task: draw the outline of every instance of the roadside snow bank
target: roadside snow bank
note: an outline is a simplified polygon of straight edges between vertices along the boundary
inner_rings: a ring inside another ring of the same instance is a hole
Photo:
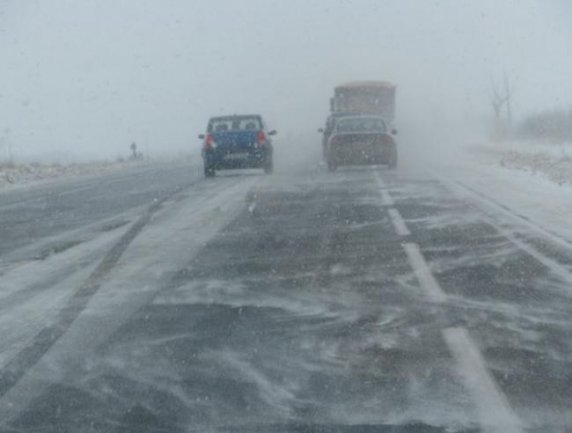
[[[572,146],[537,143],[509,142],[501,143],[474,144],[457,153],[454,162],[448,161],[436,167],[440,172],[458,181],[507,208],[516,214],[572,243],[572,225],[569,220],[572,213],[572,165],[569,160],[572,155]]]
[[[13,186],[27,184],[66,177],[101,174],[102,173],[134,167],[149,165],[153,163],[149,161],[130,161],[128,162],[99,162],[85,163],[65,164],[41,164],[37,163],[25,164],[0,164],[0,189],[5,189]]]
[[[508,169],[523,171],[535,175],[543,177],[559,185],[572,184],[572,143],[564,143],[560,144],[523,141],[512,141],[500,143],[486,143],[473,145],[468,148],[469,152],[478,158],[480,157],[482,163],[498,165]]]

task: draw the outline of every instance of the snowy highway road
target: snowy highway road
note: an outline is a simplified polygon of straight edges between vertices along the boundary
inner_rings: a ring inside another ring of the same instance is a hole
[[[564,432],[572,430],[572,248],[565,240],[480,199],[470,189],[429,171],[375,167],[343,168],[332,174],[316,166],[295,174],[280,171],[269,177],[254,171],[222,173],[214,179],[200,180],[180,165],[118,176],[113,187],[94,179],[55,188],[46,186],[0,197],[0,260],[0,432],[184,432],[188,431],[293,432]]]

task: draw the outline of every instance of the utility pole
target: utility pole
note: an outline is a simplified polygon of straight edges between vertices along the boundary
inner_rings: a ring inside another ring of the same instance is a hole
[[[13,164],[14,161],[13,154],[12,144],[9,136],[11,131],[10,128],[6,128],[3,130],[3,134],[0,138],[0,148],[4,148],[4,160],[9,164]]]
[[[512,105],[513,89],[509,82],[508,76],[505,71],[504,76],[504,92],[506,103],[507,119],[508,127],[511,128],[512,126]]]
[[[137,144],[134,142],[131,143],[130,148],[132,152],[132,159],[136,159],[137,157]]]

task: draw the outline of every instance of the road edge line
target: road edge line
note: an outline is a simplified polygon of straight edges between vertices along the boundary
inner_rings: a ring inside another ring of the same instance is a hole
[[[492,218],[482,206],[488,207],[489,211],[496,211],[524,226],[530,229],[537,234],[552,242],[569,253],[572,253],[572,242],[563,236],[549,230],[534,222],[526,217],[520,215],[512,209],[499,203],[494,199],[488,196],[484,193],[456,179],[450,178],[444,175],[430,171],[429,173],[443,183],[447,188],[456,190],[456,194],[471,197],[473,201],[482,204],[478,207],[491,218]]]

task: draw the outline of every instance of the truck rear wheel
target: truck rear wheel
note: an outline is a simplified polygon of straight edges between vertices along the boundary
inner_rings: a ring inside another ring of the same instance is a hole
[[[398,162],[398,157],[397,150],[393,150],[392,154],[388,163],[388,167],[389,169],[393,169],[397,168]]]
[[[332,172],[336,171],[337,167],[337,163],[333,160],[334,159],[328,158],[327,163],[328,169],[331,173]]]

